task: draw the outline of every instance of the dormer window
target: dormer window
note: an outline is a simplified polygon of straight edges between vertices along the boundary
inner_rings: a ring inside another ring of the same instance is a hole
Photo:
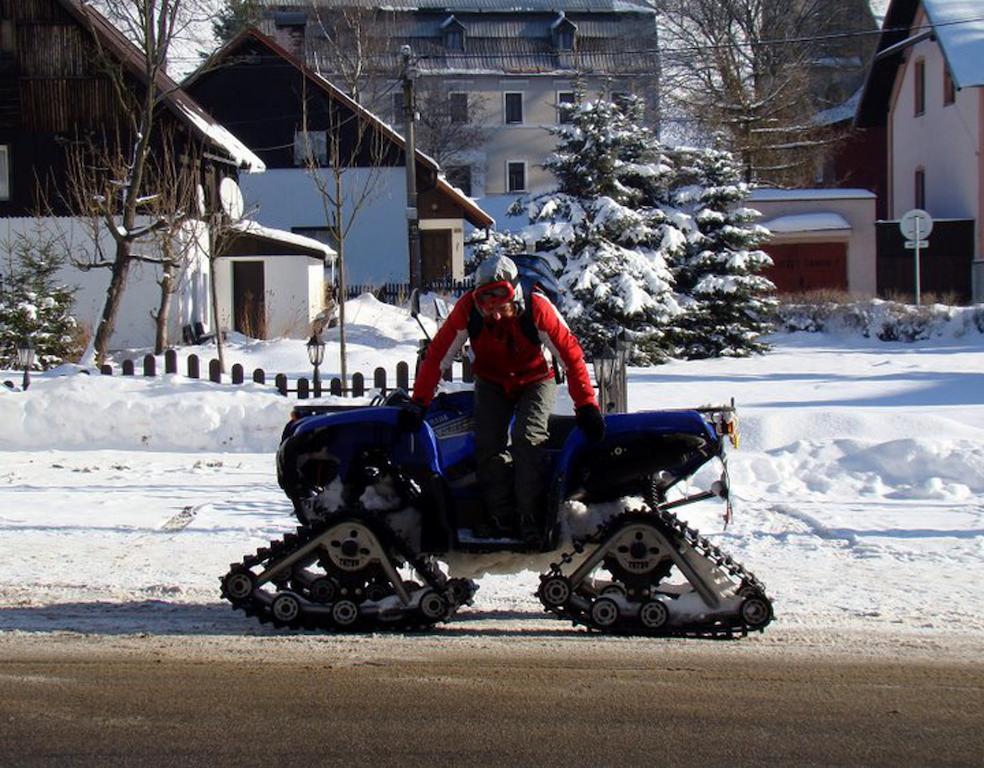
[[[466,31],[465,26],[451,14],[441,25],[441,29],[444,47],[450,51],[464,52],[465,48],[465,39]]]
[[[559,51],[574,51],[575,45],[577,28],[575,24],[569,20],[562,11],[551,26],[552,37],[555,49]]]

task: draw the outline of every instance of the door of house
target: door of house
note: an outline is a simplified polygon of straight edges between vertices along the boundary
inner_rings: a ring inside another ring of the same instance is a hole
[[[421,265],[422,269],[422,280],[424,284],[432,282],[451,278],[452,272],[452,233],[450,229],[441,229],[437,230],[420,230]]]
[[[265,298],[264,265],[263,261],[234,261],[233,266],[233,295],[234,329],[247,336],[259,339],[265,338]]]

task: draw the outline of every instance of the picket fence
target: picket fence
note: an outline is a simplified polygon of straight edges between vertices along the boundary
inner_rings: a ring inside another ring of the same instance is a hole
[[[354,373],[348,386],[338,377],[331,378],[326,384],[320,380],[313,382],[305,377],[298,378],[293,385],[285,374],[277,373],[273,378],[273,386],[283,396],[296,395],[298,400],[328,396],[362,398],[370,391],[377,390],[383,395],[394,389],[411,390],[411,365],[401,360],[396,366],[395,375],[392,380],[383,366],[374,369],[371,386],[361,372]],[[185,375],[191,379],[202,379],[202,361],[197,355],[192,354],[187,357]],[[158,375],[157,359],[153,354],[146,354],[141,361],[141,376],[154,377]],[[164,355],[164,374],[178,374],[180,370],[176,350],[167,350]],[[218,359],[211,359],[207,366],[207,381],[218,384],[223,383],[223,376]],[[241,385],[246,382],[245,371],[241,364],[236,363],[231,367],[228,381],[233,385]],[[127,358],[120,366],[120,374],[124,376],[137,376],[137,362]],[[250,382],[266,386],[270,378],[263,368],[255,368],[252,373]],[[474,381],[470,362],[467,358],[463,361],[461,381],[469,383]],[[101,375],[114,375],[114,367],[108,363],[100,367]],[[444,375],[444,381],[453,381],[453,370],[449,369]]]
[[[367,284],[348,285],[346,289],[347,299],[353,299],[365,293],[371,293],[379,300],[387,304],[402,305],[409,299],[412,288],[409,283],[385,283],[381,285]],[[473,287],[470,281],[446,279],[428,282],[423,290],[427,291],[444,294],[457,298]]]

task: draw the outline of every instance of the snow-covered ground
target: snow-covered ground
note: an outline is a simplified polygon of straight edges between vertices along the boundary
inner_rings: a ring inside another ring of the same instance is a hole
[[[772,353],[751,359],[684,362],[630,371],[630,409],[639,410],[725,402],[734,397],[739,408],[742,445],[730,458],[736,505],[735,521],[724,531],[718,503],[695,508],[690,520],[764,580],[776,602],[779,627],[825,630],[984,634],[984,335],[975,334],[910,344],[873,341],[854,336],[803,333],[774,337]],[[66,369],[36,376],[28,392],[0,390],[0,624],[5,629],[135,632],[268,633],[251,620],[218,606],[218,579],[233,561],[294,525],[289,505],[276,485],[272,454],[291,403],[263,386],[214,385],[171,375],[154,379],[88,376]],[[418,330],[406,314],[365,297],[349,304],[351,370],[394,369],[397,360],[413,360]],[[474,611],[539,616],[535,571],[483,578]],[[309,373],[303,343],[231,341],[228,361],[294,376]],[[338,346],[329,343],[325,373],[332,376]],[[570,410],[570,400],[560,397],[557,410]]]

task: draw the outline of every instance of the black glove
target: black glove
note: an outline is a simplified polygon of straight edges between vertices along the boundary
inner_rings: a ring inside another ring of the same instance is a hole
[[[400,430],[406,432],[415,432],[419,430],[423,423],[426,407],[421,403],[415,400],[411,400],[400,406],[400,410],[397,416],[397,425]]]
[[[598,407],[592,404],[588,404],[576,408],[575,412],[576,422],[578,426],[584,433],[588,440],[592,442],[600,442],[605,437],[605,421]]]

